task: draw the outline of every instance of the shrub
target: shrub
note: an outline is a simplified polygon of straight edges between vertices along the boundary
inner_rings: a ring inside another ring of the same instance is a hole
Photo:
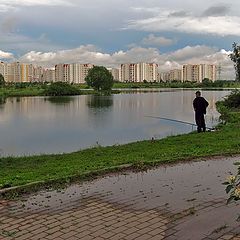
[[[230,195],[228,199],[227,203],[229,203],[233,201],[239,201],[240,199],[240,162],[234,164],[238,166],[238,171],[236,175],[232,175],[227,178],[227,181],[223,184],[226,185],[226,193]],[[238,221],[240,221],[240,215],[238,218]]]
[[[79,89],[76,88],[76,87],[64,82],[56,82],[51,84],[45,89],[44,94],[50,96],[62,96],[75,95],[79,95],[81,93]]]
[[[229,108],[240,108],[240,92],[239,90],[235,90],[225,99],[224,104],[225,106]]]

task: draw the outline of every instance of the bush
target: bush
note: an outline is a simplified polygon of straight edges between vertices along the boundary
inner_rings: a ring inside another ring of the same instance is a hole
[[[225,106],[229,108],[240,108],[240,92],[239,90],[235,90],[225,99],[224,104]]]
[[[45,89],[44,94],[50,96],[63,96],[74,95],[78,95],[82,92],[80,90],[76,88],[76,87],[64,82],[56,82],[51,84]]]
[[[5,85],[5,81],[3,76],[0,72],[0,87]]]
[[[228,177],[226,182],[223,184],[226,185],[226,193],[230,195],[228,199],[227,203],[229,203],[233,201],[239,201],[240,199],[240,162],[234,164],[237,166],[238,166],[238,171],[236,175],[232,175]],[[240,214],[237,220],[240,221]]]

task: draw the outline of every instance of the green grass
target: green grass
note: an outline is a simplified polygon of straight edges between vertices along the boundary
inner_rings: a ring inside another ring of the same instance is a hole
[[[158,82],[152,83],[130,83],[115,82],[113,86],[113,88],[131,88],[135,89],[142,88],[205,88],[210,89],[214,88],[218,89],[225,88],[240,88],[240,82],[232,81],[217,81],[213,83],[211,82],[207,83],[187,82],[174,81],[172,82],[164,82],[156,83]]]
[[[9,157],[0,159],[0,189],[15,186],[22,185],[38,181],[48,182],[53,180],[68,179],[74,176],[78,176],[80,178],[89,174],[92,172],[101,171],[125,164],[130,164],[134,166],[155,165],[168,162],[173,162],[183,160],[190,160],[196,158],[207,156],[233,154],[240,153],[240,112],[233,112],[233,121],[229,122],[225,125],[221,126],[219,130],[215,132],[208,132],[199,134],[195,133],[168,137],[164,139],[152,141],[142,141],[124,145],[107,147],[98,147],[68,154],[35,156],[25,157]]]
[[[44,91],[44,89],[37,87],[31,87],[21,88],[9,87],[7,88],[0,88],[0,97],[13,97],[30,96],[42,96]]]

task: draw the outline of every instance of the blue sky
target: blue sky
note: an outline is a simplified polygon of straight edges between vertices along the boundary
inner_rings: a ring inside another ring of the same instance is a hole
[[[231,78],[233,74],[232,64],[228,57],[233,42],[240,42],[240,2],[236,0],[230,0],[226,3],[218,0],[207,1],[173,0],[124,0],[118,1],[108,0],[1,0],[0,5],[0,60],[11,61],[19,60],[25,62],[32,62],[47,67],[51,67],[60,62],[79,62],[84,63],[89,62],[110,67],[118,67],[120,63],[125,62],[147,61],[156,62],[160,65],[160,70],[165,71],[172,68],[180,68],[182,64],[202,62],[220,64],[225,68],[223,74],[225,78]]]

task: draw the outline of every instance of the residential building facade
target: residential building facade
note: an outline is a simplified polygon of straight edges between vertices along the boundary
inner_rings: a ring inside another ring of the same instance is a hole
[[[158,79],[158,65],[155,63],[128,63],[126,64],[121,64],[121,81],[126,82],[143,82],[144,80],[150,82],[157,81]]]
[[[211,65],[207,64],[194,64],[196,65],[189,64],[185,64],[187,65],[183,65],[183,71],[182,75],[183,77],[183,81],[189,81],[201,83],[204,78],[207,78],[212,81],[216,81],[216,66],[212,64]]]

